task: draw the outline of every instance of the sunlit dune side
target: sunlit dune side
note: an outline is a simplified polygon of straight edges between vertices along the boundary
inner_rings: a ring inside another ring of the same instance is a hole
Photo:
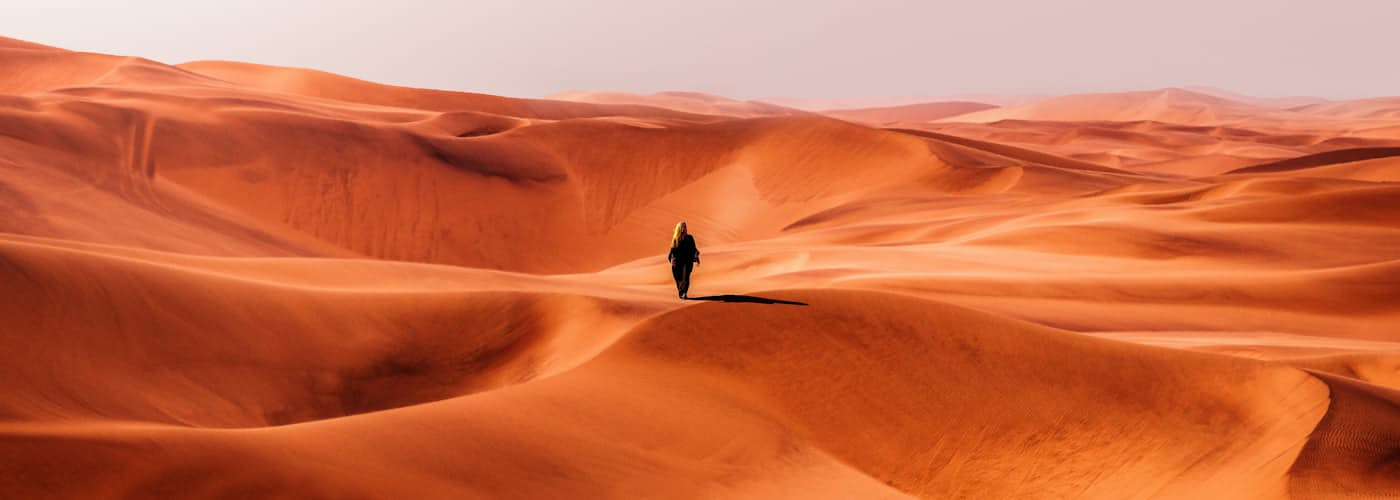
[[[573,92],[539,100],[392,86],[311,70],[219,61],[167,65],[146,59],[76,52],[0,37],[0,241],[0,483],[15,498],[1229,498],[1274,499],[1384,498],[1400,488],[1400,120],[1390,99],[1255,98],[1207,87],[1001,100],[852,107],[815,113],[697,93]],[[687,302],[677,298],[664,252],[678,220],[686,220],[703,252]]]

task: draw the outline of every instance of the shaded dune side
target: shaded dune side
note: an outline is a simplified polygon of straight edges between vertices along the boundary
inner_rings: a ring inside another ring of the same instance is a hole
[[[1328,165],[1291,171],[1274,175],[1300,178],[1329,179],[1351,181],[1400,183],[1400,156],[1392,156],[1374,159]]]
[[[1382,227],[1393,227],[1395,221],[1400,219],[1400,186],[1384,184],[1378,185],[1363,184],[1359,187],[1345,187],[1318,192],[1307,192],[1289,196],[1276,196],[1260,199],[1243,201],[1222,207],[1206,207],[1195,209],[1193,215],[1201,220],[1215,222],[1236,223],[1263,222],[1276,223],[1368,225]]]
[[[1357,380],[1331,374],[1313,372],[1316,376],[1328,385],[1331,401],[1327,412],[1314,430],[1290,471],[1289,491],[1293,498],[1333,498],[1366,499],[1395,498],[1400,490],[1400,391],[1368,384]]]
[[[1232,170],[1226,174],[1241,174],[1283,172],[1319,167],[1328,165],[1391,157],[1400,156],[1400,147],[1372,147],[1368,148],[1357,148],[1337,150],[1318,153],[1245,167]]]
[[[1328,373],[1362,381],[1374,385],[1400,390],[1400,352],[1390,351],[1365,351],[1353,352],[1343,351],[1334,353],[1307,356],[1277,357],[1280,361],[1309,370]]]
[[[562,367],[552,343],[554,332],[586,325],[597,331],[574,331],[569,342],[580,350],[608,338],[606,316],[627,310],[587,297],[522,292],[384,291],[318,288],[306,282],[291,284],[268,280],[278,269],[300,270],[299,261],[263,262],[259,278],[241,278],[237,267],[203,270],[193,257],[166,263],[162,259],[19,240],[0,240],[0,282],[7,283],[0,301],[0,336],[8,347],[0,370],[9,383],[0,388],[0,420],[135,420],[207,427],[242,427],[283,424],[352,414],[440,399],[519,382]],[[335,267],[342,273],[362,264],[345,260]]]

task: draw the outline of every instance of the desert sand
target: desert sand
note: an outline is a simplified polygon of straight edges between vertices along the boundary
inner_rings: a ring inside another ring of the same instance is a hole
[[[0,40],[0,295],[0,497],[33,498],[1379,498],[1400,496],[1400,99],[1260,99],[1198,88],[1064,96],[1006,105],[959,101],[813,112],[701,94],[577,92],[536,100],[383,85],[311,70],[217,61],[172,64]],[[704,254],[687,301],[677,299],[664,255],[676,221],[687,220]]]

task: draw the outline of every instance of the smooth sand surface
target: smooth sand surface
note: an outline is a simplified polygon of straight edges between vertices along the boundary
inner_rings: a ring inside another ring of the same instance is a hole
[[[231,62],[160,63],[0,39],[0,288],[0,495],[9,498],[1387,498],[1400,494],[1400,125],[1396,100],[1248,99],[1221,91],[1178,89],[1055,97],[1004,106],[951,102],[813,112],[680,91],[646,96],[581,91],[540,100],[388,86],[315,71]],[[703,252],[688,302],[676,298],[664,255],[672,224],[685,219]]]

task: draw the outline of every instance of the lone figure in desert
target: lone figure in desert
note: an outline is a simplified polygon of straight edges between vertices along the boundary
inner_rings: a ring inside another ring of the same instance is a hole
[[[686,299],[690,282],[690,275],[694,265],[698,265],[700,261],[700,254],[693,236],[687,232],[686,222],[682,221],[675,226],[668,258],[680,298]]]

